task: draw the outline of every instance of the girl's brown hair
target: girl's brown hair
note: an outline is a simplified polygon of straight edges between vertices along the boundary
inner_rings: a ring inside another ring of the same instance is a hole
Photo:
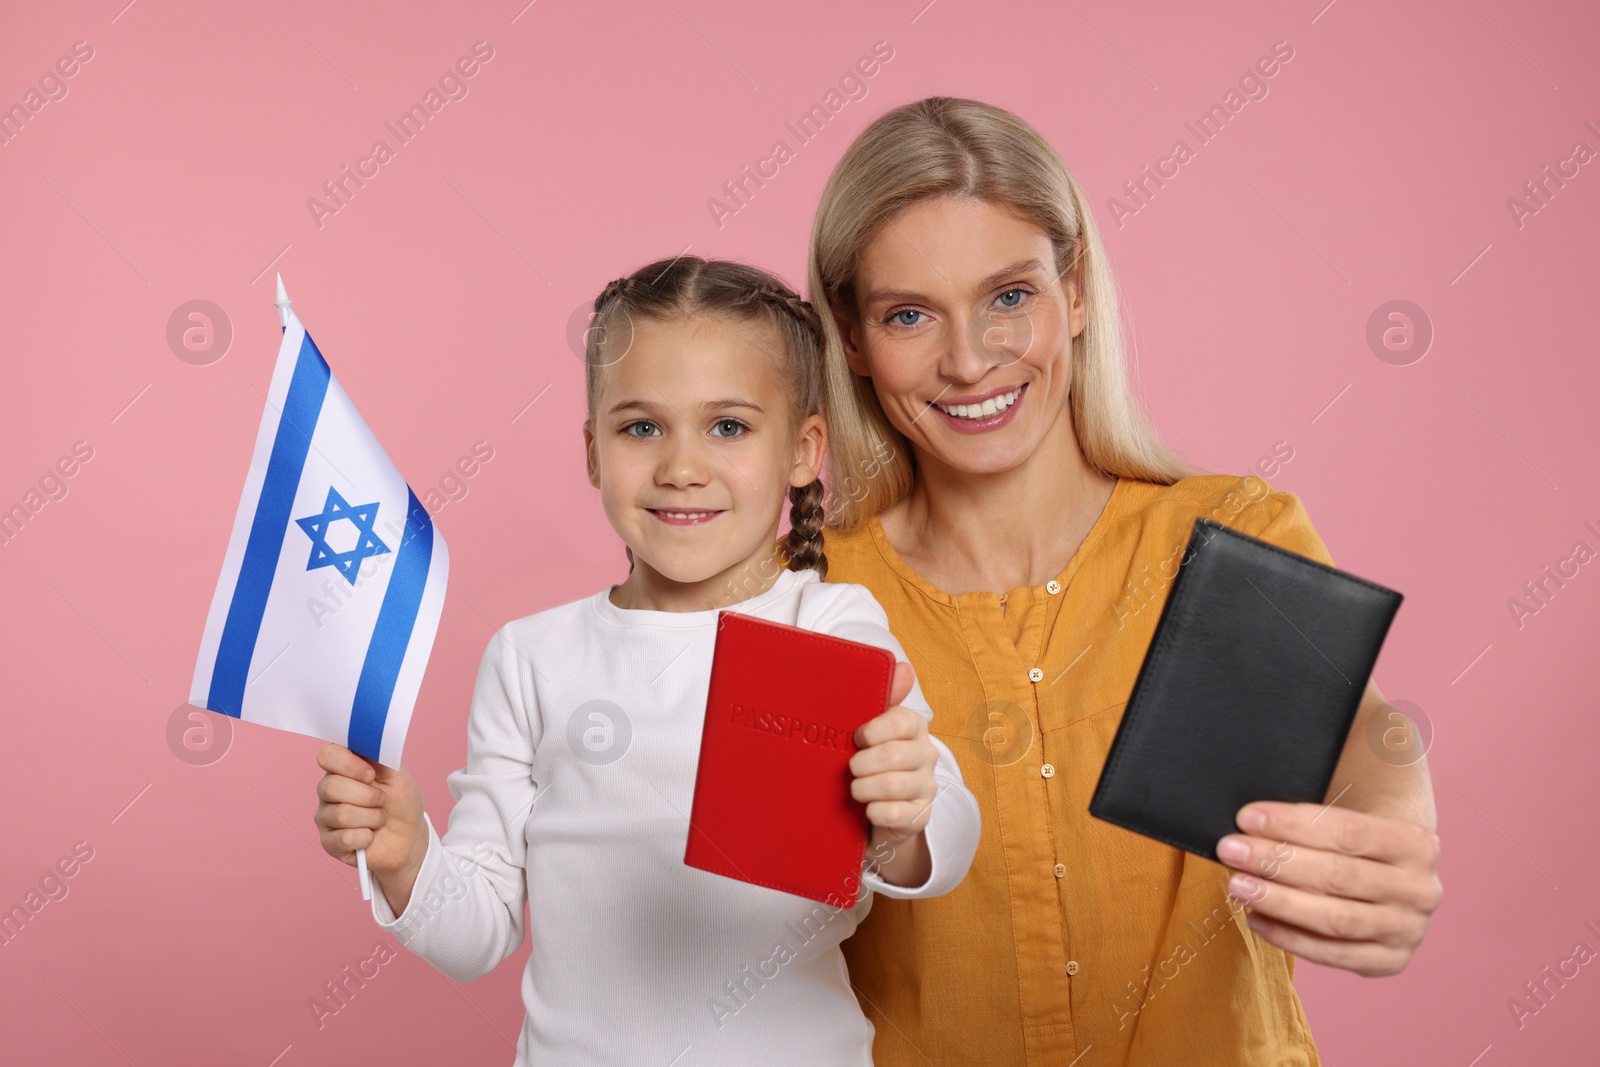
[[[795,427],[809,415],[820,414],[824,387],[823,323],[811,304],[772,274],[744,263],[681,256],[648,264],[629,275],[609,282],[593,302],[594,313],[585,342],[587,404],[591,420],[603,368],[624,358],[632,341],[633,323],[640,320],[670,322],[702,315],[715,315],[734,322],[766,324],[776,331],[782,351],[781,366]],[[824,495],[821,479],[789,490],[791,530],[779,544],[789,570],[813,569],[825,578],[827,566],[822,533],[825,518]]]
[[[1006,110],[970,99],[931,97],[890,110],[860,132],[832,173],[822,195],[811,238],[808,285],[812,299],[831,313],[824,316],[826,381],[825,404],[830,432],[828,483],[835,487],[868,472],[864,492],[843,498],[827,519],[830,526],[847,533],[907,495],[915,473],[906,441],[886,417],[869,378],[853,374],[846,362],[837,321],[860,322],[854,282],[862,253],[887,223],[913,204],[940,197],[972,197],[1003,207],[1039,227],[1053,243],[1057,273],[1074,281],[1086,304],[1086,324],[1071,346],[1069,408],[1078,442],[1087,462],[1102,473],[1167,484],[1199,471],[1176,457],[1145,418],[1129,380],[1115,281],[1088,202],[1059,154],[1034,128]]]

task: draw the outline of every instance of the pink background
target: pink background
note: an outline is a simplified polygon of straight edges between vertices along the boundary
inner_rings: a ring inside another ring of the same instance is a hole
[[[310,331],[419,496],[483,439],[495,455],[436,516],[453,552],[452,586],[406,755],[441,826],[451,803],[443,777],[462,763],[473,669],[494,627],[617,581],[625,564],[581,465],[582,366],[567,343],[570,316],[607,280],[659,255],[746,257],[800,282],[811,213],[826,175],[854,133],[885,108],[932,93],[975,96],[1018,111],[1056,144],[1092,198],[1124,291],[1143,394],[1158,425],[1200,465],[1241,474],[1283,440],[1295,454],[1269,481],[1300,494],[1340,565],[1407,594],[1376,676],[1387,697],[1415,702],[1433,723],[1445,901],[1409,971],[1381,981],[1306,965],[1298,985],[1329,1064],[1591,1064],[1600,970],[1589,965],[1519,1030],[1506,1003],[1600,922],[1594,704],[1600,565],[1589,564],[1519,630],[1506,601],[1600,526],[1594,397],[1600,163],[1590,163],[1520,228],[1506,201],[1600,126],[1599,10],[1584,3],[1467,3],[979,4],[967,0],[769,5],[688,0],[617,3],[247,4],[13,4],[0,37],[0,104],[19,99],[79,39],[95,54],[1,152],[0,507],[16,503],[81,439],[95,455],[0,553],[6,731],[0,751],[0,907],[15,905],[79,840],[94,855],[0,955],[0,1059],[42,1064],[511,1062],[526,946],[490,977],[462,987],[403,952],[319,1030],[306,1002],[380,941],[349,870],[315,845],[316,741],[243,724],[219,763],[192,767],[168,749],[167,722],[186,693],[278,341],[271,271],[281,270]],[[1177,138],[1280,39],[1295,51],[1256,100],[1119,229],[1107,202]],[[479,39],[495,56],[338,214],[314,223],[305,202],[376,139]],[[880,39],[894,57],[740,212],[716,225],[706,201],[758,159]],[[1436,330],[1430,351],[1406,367],[1379,361],[1364,339],[1373,309],[1398,297],[1422,306]],[[165,340],[169,315],[194,298],[220,304],[235,332],[225,357],[200,367],[178,359]]]

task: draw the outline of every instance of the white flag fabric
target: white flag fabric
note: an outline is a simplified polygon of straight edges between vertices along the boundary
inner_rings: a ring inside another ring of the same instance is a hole
[[[443,537],[348,397],[297,316],[290,310],[247,479],[204,631],[189,703],[238,718],[335,742],[379,763],[397,767],[439,620],[448,577],[448,554]]]

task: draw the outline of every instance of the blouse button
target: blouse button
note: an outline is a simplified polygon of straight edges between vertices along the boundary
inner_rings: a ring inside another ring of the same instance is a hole
[[[1061,586],[1059,582],[1055,580],[1050,580],[1046,585],[1047,592],[1052,595],[1058,594],[1061,590]]]
[[[1076,960],[1069,960],[1066,965],[1066,971],[1069,975],[1076,975],[1079,971],[1080,967]]]
[[[1036,667],[1029,670],[1028,675],[1030,682],[1036,683],[1042,680],[1044,675],[1042,669]]]
[[[1044,778],[1049,778],[1053,777],[1055,770],[1052,764],[1046,763],[1041,768],[1041,773]]]
[[[1065,876],[1067,869],[1064,863],[1058,863],[1054,866],[1053,871],[1055,877],[1060,878]]]

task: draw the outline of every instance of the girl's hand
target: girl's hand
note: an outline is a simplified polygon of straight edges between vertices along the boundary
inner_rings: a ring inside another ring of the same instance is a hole
[[[868,851],[885,882],[911,887],[924,883],[931,872],[931,861],[923,834],[937,789],[933,771],[937,757],[923,714],[898,704],[909,694],[914,675],[909,663],[897,663],[890,693],[891,708],[858,728],[854,738],[859,749],[848,763],[854,778],[851,788],[853,798],[866,804],[866,814],[874,829]]]
[[[317,762],[327,773],[318,785],[319,804],[314,817],[324,851],[347,865],[356,866],[355,850],[365,848],[369,870],[379,880],[396,915],[403,913],[428,845],[427,827],[422,818],[424,806],[419,787],[406,769],[374,764],[341,745],[329,743],[318,752]]]
[[[1250,907],[1249,924],[1263,939],[1306,960],[1342,968],[1367,977],[1395,974],[1404,969],[1424,936],[1443,892],[1437,875],[1438,837],[1422,826],[1403,819],[1308,803],[1256,802],[1241,808],[1236,821],[1245,832],[1221,838],[1217,851],[1222,862],[1245,873],[1231,876],[1227,892]]]

